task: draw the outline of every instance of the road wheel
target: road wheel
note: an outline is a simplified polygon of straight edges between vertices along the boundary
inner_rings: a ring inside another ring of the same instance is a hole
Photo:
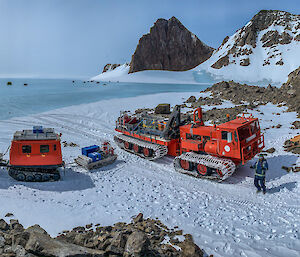
[[[25,177],[26,178],[24,174],[23,173],[19,173],[16,175],[16,179],[19,181],[25,181]]]
[[[136,144],[134,144],[133,147],[134,152],[136,153],[140,153],[140,146]]]
[[[132,146],[129,142],[125,141],[124,144],[125,149],[131,149]]]
[[[220,178],[221,177],[222,179],[223,175],[223,174],[221,170],[217,169],[216,171]]]
[[[42,180],[42,175],[40,174],[35,174],[34,177],[36,178],[34,178],[36,182],[41,182]]]
[[[49,174],[43,174],[42,177],[42,181],[45,182],[49,181],[50,179],[50,178]]]
[[[193,167],[192,163],[186,160],[180,160],[180,165],[184,170],[188,170],[191,171]]]
[[[152,156],[153,152],[153,150],[145,147],[143,149],[143,153],[145,157],[149,157]]]
[[[53,180],[56,181],[58,181],[60,178],[60,174],[54,174],[53,176]]]
[[[206,176],[211,175],[211,169],[208,167],[202,164],[198,164],[196,167],[198,174],[202,176]]]
[[[34,176],[29,174],[27,175],[26,176],[26,181],[29,182],[33,182],[34,180]]]

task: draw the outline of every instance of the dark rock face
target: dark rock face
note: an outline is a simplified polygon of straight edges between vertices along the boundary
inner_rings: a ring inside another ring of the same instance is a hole
[[[140,38],[139,43],[131,60],[129,73],[145,70],[159,70],[182,71],[191,69],[205,61],[210,57],[213,51],[213,48],[209,47],[204,44],[192,33],[183,26],[177,18],[173,17],[168,20],[162,19],[158,19],[150,30],[150,32]]]
[[[113,70],[120,66],[122,64],[112,64],[108,63],[110,64],[106,64],[103,69],[102,73],[107,72],[109,70]]]
[[[264,44],[263,43],[263,47],[270,47],[274,45],[281,44],[283,44],[282,45],[291,43],[292,39],[293,39],[288,33],[284,32],[281,34],[280,35],[278,31],[270,30],[272,31],[268,31],[267,33],[262,36],[261,40]]]
[[[212,68],[219,69],[223,67],[228,65],[229,63],[229,56],[227,55],[221,58],[211,66]]]

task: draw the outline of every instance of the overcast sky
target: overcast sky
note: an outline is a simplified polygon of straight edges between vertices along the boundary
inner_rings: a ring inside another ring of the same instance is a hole
[[[63,0],[0,0],[0,76],[80,77],[87,77],[95,75],[101,72],[103,67],[106,63],[123,63],[130,60],[140,37],[148,31],[158,17],[168,19],[173,16],[177,17],[187,28],[198,36],[205,43],[216,48],[220,45],[225,36],[233,34],[236,30],[243,26],[261,9],[278,9],[288,11],[296,14],[300,14],[300,7],[299,0],[213,0],[207,1],[195,0]]]

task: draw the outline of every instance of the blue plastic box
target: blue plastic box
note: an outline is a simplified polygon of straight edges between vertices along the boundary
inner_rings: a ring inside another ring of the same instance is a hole
[[[95,152],[96,152],[101,148],[97,145],[94,145],[90,146],[82,148],[82,155],[88,156],[88,154]]]
[[[92,159],[93,163],[94,162],[101,160],[102,158],[101,154],[97,152],[92,152],[94,153],[90,153],[89,152],[88,157]]]
[[[43,133],[43,127],[41,126],[33,126],[33,133],[37,133],[35,134],[39,133]]]

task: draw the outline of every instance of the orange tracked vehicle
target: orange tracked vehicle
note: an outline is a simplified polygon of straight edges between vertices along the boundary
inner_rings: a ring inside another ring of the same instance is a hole
[[[15,132],[10,149],[10,157],[8,167],[9,175],[15,179],[21,181],[35,182],[56,181],[60,179],[59,167],[63,166],[61,147],[60,136],[54,132],[54,129],[50,128],[34,127],[33,130],[24,130]]]
[[[198,177],[222,181],[229,177],[236,169],[237,165],[242,165],[253,158],[257,154],[261,152],[264,147],[264,137],[261,132],[258,119],[251,116],[247,117],[241,116],[220,125],[205,126],[203,121],[201,108],[197,108],[194,112],[192,122],[189,118],[183,119],[180,110],[180,106],[175,106],[173,111],[168,120],[163,120],[145,113],[136,114],[132,115],[127,112],[122,112],[116,123],[116,131],[120,133],[114,138],[119,147],[125,150],[150,160],[154,160],[162,157],[166,155],[174,156],[174,170]]]

